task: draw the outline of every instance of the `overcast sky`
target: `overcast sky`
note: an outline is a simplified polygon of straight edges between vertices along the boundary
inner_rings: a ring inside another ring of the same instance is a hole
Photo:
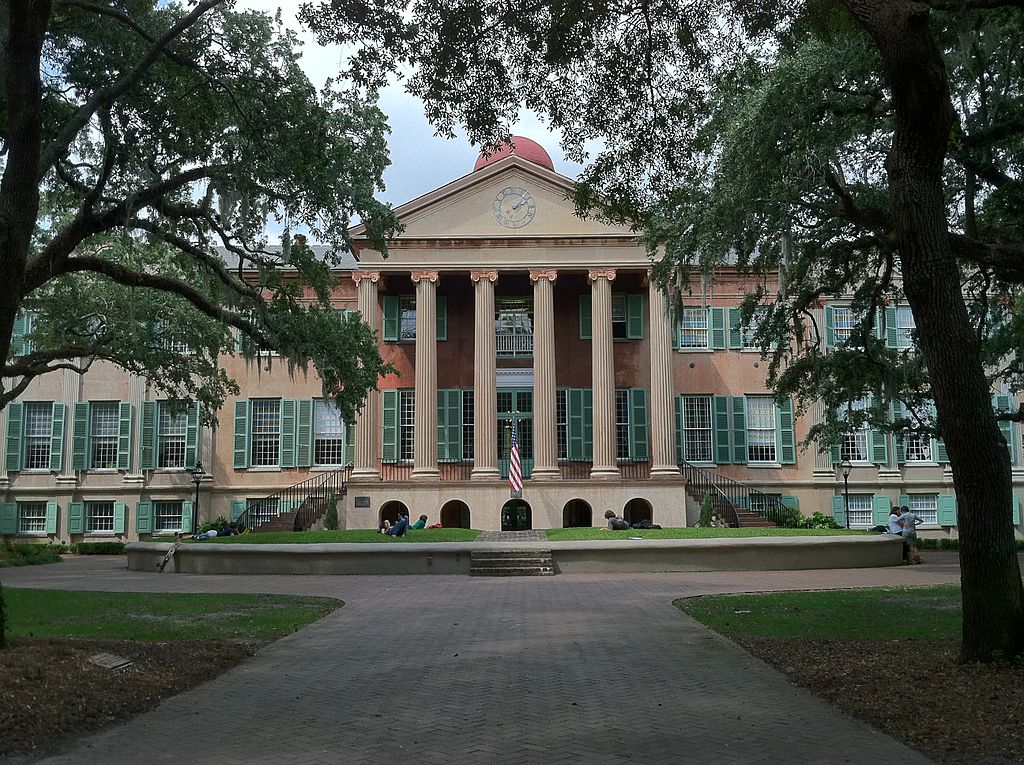
[[[437,137],[424,116],[422,104],[397,86],[391,86],[382,93],[380,105],[391,127],[389,142],[391,165],[384,174],[386,189],[380,197],[393,205],[401,204],[470,172],[479,153],[462,134],[451,140]],[[318,46],[312,35],[302,29],[295,16],[300,4],[298,0],[239,0],[238,7],[252,8],[273,13],[280,7],[284,24],[297,31],[304,42],[302,64],[308,76],[319,89],[327,78],[337,73],[341,59],[340,46]],[[574,179],[583,167],[565,160],[556,136],[548,131],[533,114],[524,111],[518,124],[512,127],[512,133],[534,139],[547,150],[553,161],[555,170]]]

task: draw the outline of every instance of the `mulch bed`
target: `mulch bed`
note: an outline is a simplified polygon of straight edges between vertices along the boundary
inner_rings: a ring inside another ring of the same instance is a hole
[[[150,641],[19,638],[8,648],[0,651],[0,761],[7,763],[30,761],[58,749],[68,738],[152,709],[165,699],[208,680],[250,657],[262,644],[230,641]],[[100,651],[133,660],[133,667],[112,671],[90,663],[89,658]]]
[[[797,684],[813,692],[847,714],[871,724],[940,763],[973,764],[1024,763],[1024,667],[1018,664],[966,665],[957,663],[958,641],[890,640],[847,640],[757,639],[750,638],[739,641],[748,650],[785,673]]]

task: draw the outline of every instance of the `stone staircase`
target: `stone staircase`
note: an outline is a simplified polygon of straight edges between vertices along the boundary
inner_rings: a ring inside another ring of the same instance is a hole
[[[326,512],[328,505],[327,499],[323,497],[315,497],[311,496],[305,500],[304,504],[296,509],[279,514],[271,520],[261,525],[256,529],[256,533],[273,532],[289,532],[306,529],[299,529],[295,528],[296,518],[303,509],[310,508],[314,509],[309,519],[309,527],[315,525],[323,516]]]
[[[485,549],[471,551],[470,576],[551,576],[555,575],[551,550],[521,549]]]
[[[777,524],[757,513],[737,508],[736,513],[739,519],[741,527],[748,528],[776,528]]]

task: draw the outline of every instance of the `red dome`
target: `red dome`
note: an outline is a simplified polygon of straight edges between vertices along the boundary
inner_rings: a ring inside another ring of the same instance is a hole
[[[544,148],[536,142],[528,138],[520,136],[511,136],[508,143],[504,144],[490,156],[485,156],[482,152],[474,164],[474,171],[482,168],[512,154],[554,171],[552,160]]]

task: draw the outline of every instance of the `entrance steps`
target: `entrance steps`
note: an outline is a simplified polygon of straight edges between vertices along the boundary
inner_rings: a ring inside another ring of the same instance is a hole
[[[554,576],[554,570],[551,550],[516,549],[476,550],[471,552],[470,576]]]

